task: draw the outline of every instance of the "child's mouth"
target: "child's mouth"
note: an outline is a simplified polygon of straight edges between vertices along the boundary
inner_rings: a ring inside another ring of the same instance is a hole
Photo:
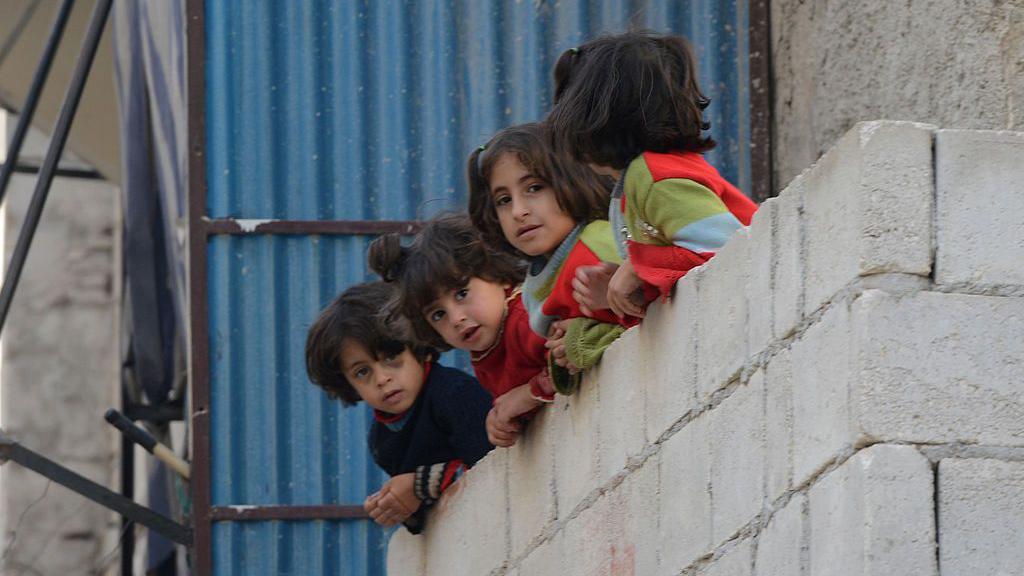
[[[399,389],[391,392],[385,395],[384,399],[385,403],[392,403],[398,400],[403,391]]]
[[[463,341],[468,341],[472,339],[477,333],[479,329],[479,326],[475,326],[470,328],[463,332],[462,337]]]
[[[520,228],[517,232],[517,237],[522,237],[540,228],[540,225],[532,225],[526,226]]]

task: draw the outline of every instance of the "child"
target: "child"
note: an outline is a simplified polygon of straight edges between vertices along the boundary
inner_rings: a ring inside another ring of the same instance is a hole
[[[311,381],[348,407],[362,400],[374,409],[375,421],[370,429],[368,441],[375,462],[392,477],[380,490],[366,499],[364,507],[373,520],[386,527],[402,522],[414,535],[422,530],[426,510],[459,475],[463,466],[470,467],[492,449],[483,431],[491,401],[471,377],[462,372],[434,363],[432,349],[402,341],[385,332],[379,318],[380,305],[392,296],[390,287],[380,281],[350,287],[326,308],[309,330],[306,346],[306,365]]]
[[[554,143],[601,173],[617,178],[608,217],[625,262],[613,274],[611,266],[579,270],[576,299],[591,308],[609,307],[617,314],[643,315],[643,304],[660,295],[667,296],[677,280],[692,268],[701,265],[714,255],[738,228],[748,225],[757,206],[718,174],[700,154],[716,146],[714,141],[701,133],[708,128],[701,114],[709,102],[698,87],[695,60],[684,38],[636,33],[600,37],[562,54],[555,67],[555,104],[548,117]],[[635,298],[642,287],[644,298]]]
[[[454,347],[470,352],[473,366],[480,383],[494,398],[494,407],[487,416],[486,426],[489,440],[497,446],[506,447],[514,444],[522,429],[522,421],[543,403],[554,399],[545,371],[545,340],[531,333],[517,288],[523,277],[522,265],[516,259],[486,246],[466,216],[453,214],[438,217],[426,223],[409,247],[401,246],[398,235],[384,235],[372,243],[369,250],[370,267],[387,281],[396,282],[398,288],[389,308],[409,321],[415,339],[443,349]]]
[[[571,158],[557,155],[551,148],[540,124],[524,124],[504,129],[471,155],[468,162],[469,210],[474,223],[486,242],[507,253],[530,258],[530,267],[523,288],[523,301],[529,313],[531,327],[537,335],[548,336],[554,363],[568,369],[568,375],[552,367],[555,389],[563,393],[572,393],[579,382],[578,377],[568,377],[595,364],[607,346],[627,327],[637,323],[633,318],[620,318],[604,309],[587,318],[573,297],[572,282],[578,267],[597,265],[604,261],[619,263],[621,259],[614,245],[608,221],[598,219],[607,214],[610,183]]]

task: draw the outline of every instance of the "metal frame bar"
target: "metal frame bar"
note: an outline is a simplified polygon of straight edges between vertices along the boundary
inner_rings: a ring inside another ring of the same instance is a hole
[[[192,541],[191,531],[186,527],[105,487],[90,480],[21,445],[0,432],[0,456],[15,462],[95,502],[120,514],[125,518],[154,530],[174,542],[185,545],[190,545]]]
[[[748,17],[749,73],[750,123],[751,198],[758,202],[762,202],[775,194],[774,187],[772,136],[772,108],[774,99],[772,78],[770,18],[770,0],[749,0]]]
[[[105,180],[102,174],[93,169],[83,168],[57,168],[54,173],[55,177],[60,177],[89,180]],[[12,172],[20,174],[39,174],[41,170],[39,166],[28,164],[18,164],[13,166]],[[2,201],[2,194],[0,194],[0,201]]]
[[[0,169],[0,203],[2,203],[13,172],[19,168],[18,161],[22,147],[38,105],[40,97],[46,82],[73,6],[75,0],[64,0],[59,8],[51,29],[51,33],[45,46],[35,73],[10,144],[5,162]]]
[[[315,506],[268,506],[212,507],[211,512],[211,518],[213,522],[226,521],[260,521],[283,520],[358,520],[370,518],[361,506],[345,505],[317,505]]]
[[[0,293],[0,329],[1,333],[35,233],[39,223],[56,169],[67,139],[90,70],[110,11],[112,0],[97,0],[76,66],[56,123],[47,153],[10,262]]]
[[[189,156],[189,270],[191,363],[189,374],[191,387],[190,406],[193,471],[191,481],[193,524],[194,532],[193,567],[197,576],[209,576],[212,572],[212,520],[211,511],[209,405],[209,346],[206,285],[207,279],[207,234],[203,222],[207,193],[205,147],[206,122],[205,97],[205,0],[186,0],[187,38],[187,89]]]
[[[422,226],[421,221],[357,221],[317,220],[312,221],[298,220],[282,220],[250,221],[234,219],[218,219],[212,220],[204,218],[205,233],[209,235],[258,235],[262,234],[285,235],[293,234],[312,235],[373,235],[395,233],[408,235],[416,233]]]

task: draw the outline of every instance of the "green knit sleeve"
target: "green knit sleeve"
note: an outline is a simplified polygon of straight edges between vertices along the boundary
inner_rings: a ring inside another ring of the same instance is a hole
[[[625,329],[622,325],[601,322],[591,318],[580,317],[572,319],[569,323],[565,337],[566,357],[576,366],[582,370],[590,368],[599,361],[605,349],[621,335]]]

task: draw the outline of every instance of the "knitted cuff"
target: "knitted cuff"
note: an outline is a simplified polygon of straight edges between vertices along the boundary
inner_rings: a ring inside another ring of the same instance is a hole
[[[550,403],[554,401],[554,389],[550,379],[547,375],[545,371],[541,371],[529,380],[531,397],[539,402]]]

